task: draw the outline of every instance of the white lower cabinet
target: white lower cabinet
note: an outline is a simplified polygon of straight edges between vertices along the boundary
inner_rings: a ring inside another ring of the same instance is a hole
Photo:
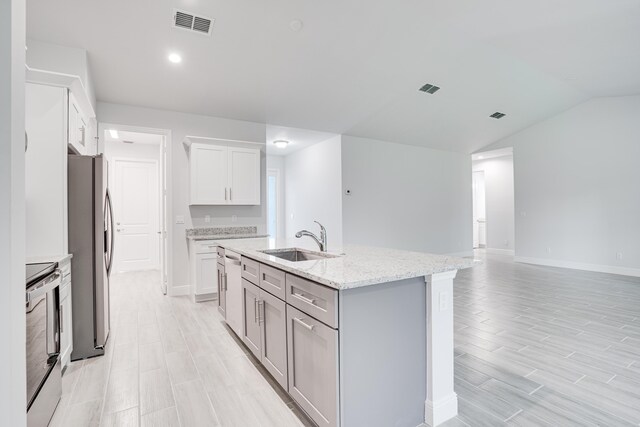
[[[291,396],[318,425],[332,427],[337,425],[338,389],[338,331],[331,328],[289,305],[287,309],[288,374],[289,380],[288,391]]]
[[[72,314],[72,292],[70,268],[70,264],[60,266],[63,276],[62,284],[59,289],[59,315],[60,337],[60,358],[63,370],[69,364],[71,353],[73,349]]]
[[[192,241],[189,248],[190,264],[190,281],[192,298],[196,302],[211,300],[215,298],[218,291],[218,283],[217,264],[218,260],[217,245],[209,241]]]

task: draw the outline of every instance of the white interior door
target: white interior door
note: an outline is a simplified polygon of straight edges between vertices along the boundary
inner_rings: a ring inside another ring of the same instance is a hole
[[[158,165],[156,160],[136,159],[114,159],[113,172],[113,187],[115,230],[114,264],[116,271],[130,271],[156,269],[160,267],[159,262],[160,242]]]

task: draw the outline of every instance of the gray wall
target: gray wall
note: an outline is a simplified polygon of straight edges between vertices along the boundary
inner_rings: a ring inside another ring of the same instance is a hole
[[[173,244],[168,256],[172,258],[172,284],[174,288],[188,285],[188,262],[187,241],[185,237],[185,229],[194,226],[237,225],[257,225],[259,233],[264,233],[266,226],[265,180],[266,172],[266,154],[262,153],[262,185],[261,206],[189,206],[189,195],[188,152],[182,143],[186,135],[259,142],[265,143],[266,128],[265,124],[145,108],[98,102],[98,116],[100,123],[117,124],[171,130],[171,140],[168,146],[171,150],[171,164],[169,165],[171,181],[171,219],[173,234]],[[177,215],[185,216],[185,224],[174,224]],[[212,222],[204,223],[204,217],[209,214]]]
[[[484,160],[473,161],[473,171],[484,171],[485,181],[486,228],[487,248],[513,252],[514,248],[515,233],[514,216],[514,185],[513,156],[503,156]]]
[[[492,145],[486,149],[512,146],[514,151],[516,256],[541,260],[561,265],[569,263],[575,266],[593,267],[597,269],[640,274],[640,166],[640,96],[593,99]],[[622,252],[622,260],[615,257],[618,252]]]
[[[26,399],[25,312],[24,308],[25,296],[25,162],[24,143],[25,121],[25,2],[18,0],[2,0],[0,4],[0,340],[3,349],[0,353],[0,413],[2,417],[1,425],[26,426]]]
[[[307,229],[317,234],[320,230],[313,220],[321,222],[327,228],[328,244],[329,250],[342,246],[343,237],[341,185],[342,180],[341,171],[341,137],[337,136],[291,154],[285,157],[286,178],[285,183],[286,205],[286,237],[293,237],[298,230]]]
[[[342,135],[343,220],[344,242],[350,244],[362,244],[437,253],[469,253],[472,249],[472,224],[471,159],[469,155]],[[351,195],[343,194],[347,189],[351,191]]]

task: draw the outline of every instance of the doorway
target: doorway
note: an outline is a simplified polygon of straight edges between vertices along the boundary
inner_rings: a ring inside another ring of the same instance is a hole
[[[108,183],[113,201],[115,230],[114,247],[114,272],[157,271],[162,292],[167,294],[170,260],[167,256],[169,246],[168,207],[167,168],[168,160],[167,141],[171,139],[169,131],[108,124],[100,124],[101,138],[101,148],[108,162]]]
[[[472,159],[473,216],[473,243],[474,249],[483,249],[486,253],[515,256],[515,195],[513,150],[510,146],[502,149],[473,154]]]
[[[472,174],[473,196],[473,249],[486,248],[486,200],[485,177],[484,171],[473,171]]]
[[[280,174],[278,169],[267,169],[267,232],[272,238],[276,238],[279,232],[278,227],[280,214],[279,209],[280,196],[279,192],[280,180]]]

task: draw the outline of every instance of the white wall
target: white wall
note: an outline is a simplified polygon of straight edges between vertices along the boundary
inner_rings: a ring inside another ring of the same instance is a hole
[[[514,250],[515,233],[514,218],[514,189],[513,156],[503,156],[482,160],[473,161],[473,171],[484,171],[485,185],[485,203],[487,248],[497,250],[506,254]]]
[[[344,242],[350,244],[362,244],[437,253],[469,253],[472,249],[472,231],[471,160],[469,155],[342,135],[342,169],[343,191],[350,190],[352,195],[343,195],[343,218]]]
[[[74,48],[30,39],[26,41],[28,49],[26,55],[27,65],[32,68],[79,76],[84,86],[90,101],[95,109],[96,105],[95,91],[91,77],[89,62],[86,50],[81,48]]]
[[[262,163],[262,171],[261,206],[189,206],[188,176],[188,152],[182,143],[186,135],[260,142],[264,143],[266,128],[265,124],[145,108],[98,102],[98,114],[101,124],[105,123],[171,130],[171,140],[169,145],[171,152],[171,159],[169,164],[171,212],[168,213],[172,224],[173,242],[168,254],[172,261],[171,286],[169,293],[188,291],[188,262],[187,241],[185,237],[185,229],[197,226],[240,225],[257,225],[259,233],[264,233],[266,226],[265,180],[266,168],[266,157],[263,152]],[[175,218],[180,215],[185,216],[185,224],[175,224]],[[205,223],[205,215],[211,215],[211,223]],[[232,222],[235,215],[236,221]]]
[[[341,185],[342,180],[341,165],[341,137],[337,136],[316,144],[285,157],[286,231],[286,237],[294,237],[295,233],[303,229],[307,229],[319,235],[319,227],[312,221],[317,220],[327,228],[327,236],[328,250],[342,246],[343,237]]]
[[[0,354],[0,413],[2,417],[1,425],[21,427],[26,425],[26,395],[25,314],[24,308],[25,294],[25,221],[25,163],[24,150],[25,114],[25,7],[24,0],[1,0],[0,5],[0,340],[2,347]]]
[[[267,169],[275,169],[279,171],[279,186],[278,191],[279,195],[278,206],[278,210],[279,216],[277,224],[277,236],[273,237],[282,238],[286,237],[286,208],[285,181],[286,177],[285,162],[285,157],[276,155],[267,155]]]
[[[514,146],[516,231],[516,253],[517,259],[589,269],[640,275],[640,166],[640,96],[593,99],[492,145],[486,149]],[[615,257],[618,252],[622,252],[622,260]]]

